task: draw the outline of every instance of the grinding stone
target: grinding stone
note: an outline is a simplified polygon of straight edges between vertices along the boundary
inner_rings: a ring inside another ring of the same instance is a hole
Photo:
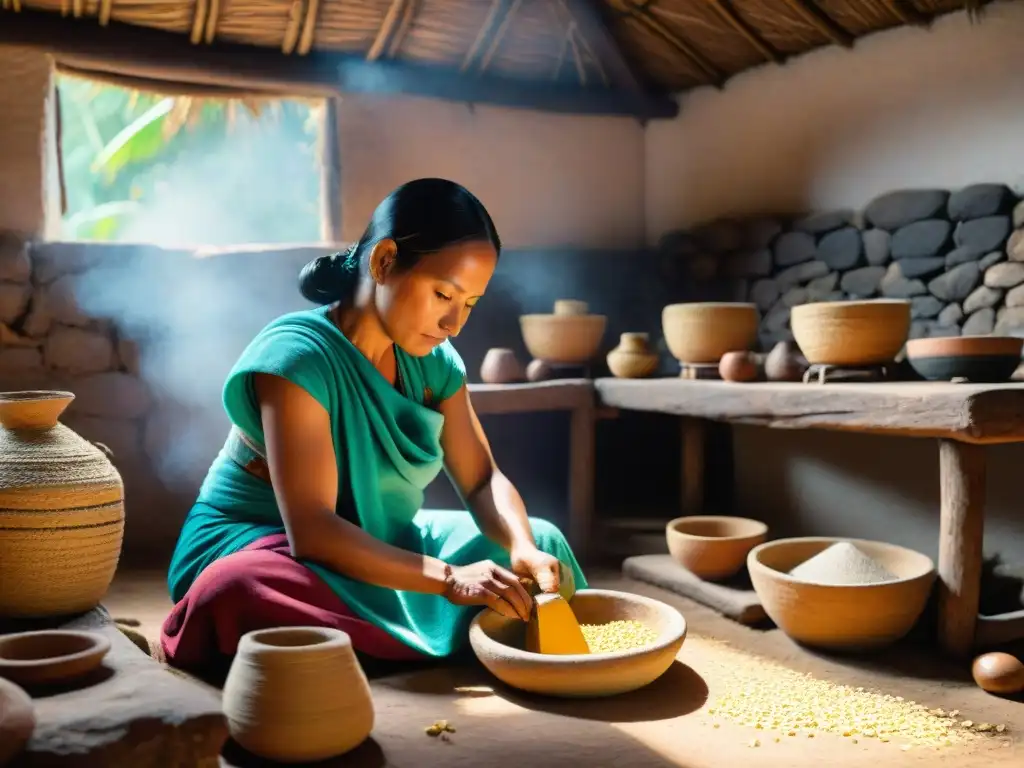
[[[626,577],[649,583],[692,599],[715,610],[728,618],[745,625],[756,625],[766,620],[767,616],[758,597],[749,584],[745,571],[735,580],[725,583],[715,583],[702,580],[681,566],[669,555],[642,555],[626,558],[622,566],[623,573]]]

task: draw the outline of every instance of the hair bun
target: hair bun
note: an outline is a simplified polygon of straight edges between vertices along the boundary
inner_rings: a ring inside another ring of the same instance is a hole
[[[299,273],[299,289],[302,296],[309,301],[321,305],[331,304],[341,299],[345,289],[344,266],[347,252],[339,252],[334,254],[318,256],[306,264]]]

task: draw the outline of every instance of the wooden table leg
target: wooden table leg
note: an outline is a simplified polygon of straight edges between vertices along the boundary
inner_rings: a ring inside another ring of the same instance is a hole
[[[681,420],[681,460],[680,487],[682,515],[702,515],[704,504],[705,435],[705,422],[700,419],[684,417]]]
[[[587,562],[591,555],[595,474],[595,408],[591,405],[574,408],[571,414],[570,439],[569,504],[569,541],[579,562]]]
[[[939,441],[941,510],[938,573],[940,583],[938,629],[940,646],[948,653],[959,658],[969,656],[974,644],[979,610],[983,547],[984,512],[986,491],[986,454],[983,446],[943,439]]]

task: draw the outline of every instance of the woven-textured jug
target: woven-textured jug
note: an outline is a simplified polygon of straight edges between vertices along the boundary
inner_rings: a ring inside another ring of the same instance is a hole
[[[0,617],[39,617],[68,615],[87,611],[99,603],[108,590],[119,561],[124,530],[124,495],[122,478],[104,452],[58,421],[74,397],[73,393],[52,391],[0,392]]]

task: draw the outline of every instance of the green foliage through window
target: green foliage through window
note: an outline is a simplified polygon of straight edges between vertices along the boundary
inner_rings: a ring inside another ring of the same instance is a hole
[[[67,203],[61,234],[62,239],[153,243],[171,247],[220,246],[250,243],[315,242],[321,240],[321,207],[320,104],[297,100],[254,101],[159,96],[63,75],[58,80],[62,126],[62,157]]]

